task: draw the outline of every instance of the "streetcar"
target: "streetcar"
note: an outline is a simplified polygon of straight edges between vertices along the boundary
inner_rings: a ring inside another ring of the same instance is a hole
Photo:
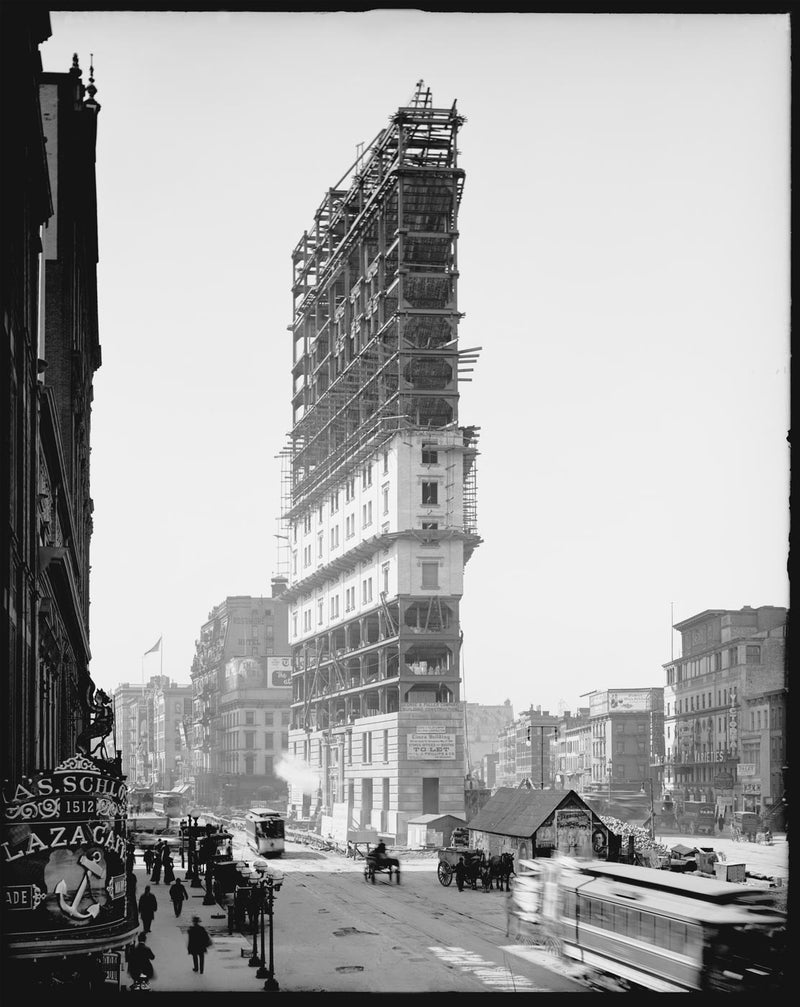
[[[508,935],[521,943],[544,945],[551,953],[584,965],[590,983],[619,990],[653,990],[659,992],[717,992],[770,991],[782,989],[786,943],[786,915],[776,908],[774,898],[768,891],[629,865],[557,859],[520,861],[508,908]]]
[[[185,814],[186,801],[185,797],[177,792],[169,791],[165,792],[161,791],[154,794],[153,799],[153,809],[155,813],[165,815],[171,818],[180,818]]]
[[[263,856],[280,856],[284,852],[285,842],[285,816],[278,811],[270,808],[251,808],[244,816],[246,834],[248,846],[256,853]]]

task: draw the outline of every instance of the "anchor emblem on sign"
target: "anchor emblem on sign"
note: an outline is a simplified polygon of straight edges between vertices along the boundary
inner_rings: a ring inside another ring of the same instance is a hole
[[[71,905],[64,897],[68,889],[63,877],[56,886],[54,891],[58,894],[60,908],[65,914],[77,919],[87,919],[95,917],[99,914],[100,908],[99,904],[95,903],[89,906],[86,912],[80,912],[78,908],[88,885],[90,873],[99,878],[103,875],[102,868],[98,865],[103,856],[99,851],[95,851],[89,859],[82,855],[77,863],[84,868],[84,874]]]

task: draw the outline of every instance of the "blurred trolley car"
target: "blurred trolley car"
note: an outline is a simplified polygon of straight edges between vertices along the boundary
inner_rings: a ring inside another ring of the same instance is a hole
[[[782,989],[786,941],[786,915],[775,908],[775,900],[767,890],[663,872],[648,868],[597,861],[581,862],[564,859],[520,861],[509,901],[507,934],[520,943],[543,945],[552,953],[585,965],[588,983],[608,989],[608,977],[614,989],[646,989],[662,992],[697,991],[703,992],[768,991]]]
[[[244,817],[248,846],[255,852],[262,856],[269,857],[277,857],[283,854],[285,846],[285,817],[278,811],[270,808],[262,807],[260,808],[251,808]]]

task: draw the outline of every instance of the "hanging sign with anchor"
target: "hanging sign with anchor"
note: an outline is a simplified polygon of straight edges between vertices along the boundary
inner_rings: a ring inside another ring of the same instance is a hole
[[[89,949],[121,947],[136,936],[137,922],[134,887],[129,886],[125,865],[126,843],[127,787],[115,764],[78,753],[49,772],[18,781],[14,786],[2,789],[2,833],[0,837],[0,858],[5,906],[16,911],[8,915],[9,926],[6,934],[10,955],[34,957],[80,952],[82,943]]]

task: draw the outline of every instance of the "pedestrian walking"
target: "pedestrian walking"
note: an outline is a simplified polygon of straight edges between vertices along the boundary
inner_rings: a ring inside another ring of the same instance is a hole
[[[143,859],[146,870],[149,875],[152,871],[154,859],[154,852],[152,847],[147,847],[144,852]]]
[[[128,955],[128,973],[135,984],[139,984],[143,975],[148,982],[155,974],[152,963],[156,956],[147,945],[145,933],[141,933],[138,937],[138,943],[131,948]]]
[[[145,934],[150,932],[154,916],[157,910],[157,901],[155,896],[151,891],[150,885],[147,885],[138,903],[139,914],[141,919]]]
[[[164,861],[164,884],[171,884],[175,879],[173,858],[169,855],[167,855]]]
[[[203,974],[204,970],[204,960],[206,952],[212,945],[211,939],[204,927],[201,926],[199,917],[195,916],[192,919],[192,925],[189,929],[188,934],[188,953],[192,955],[193,963],[193,971]]]
[[[463,856],[460,856],[455,868],[455,872],[457,887],[459,892],[463,891],[465,879],[467,874],[466,867]]]
[[[155,847],[152,871],[150,880],[153,884],[157,884],[160,882],[163,863],[162,858],[162,848],[160,843]]]
[[[188,899],[188,894],[180,879],[175,879],[169,890],[169,895],[174,907],[174,913],[177,918],[181,915],[183,902]]]

